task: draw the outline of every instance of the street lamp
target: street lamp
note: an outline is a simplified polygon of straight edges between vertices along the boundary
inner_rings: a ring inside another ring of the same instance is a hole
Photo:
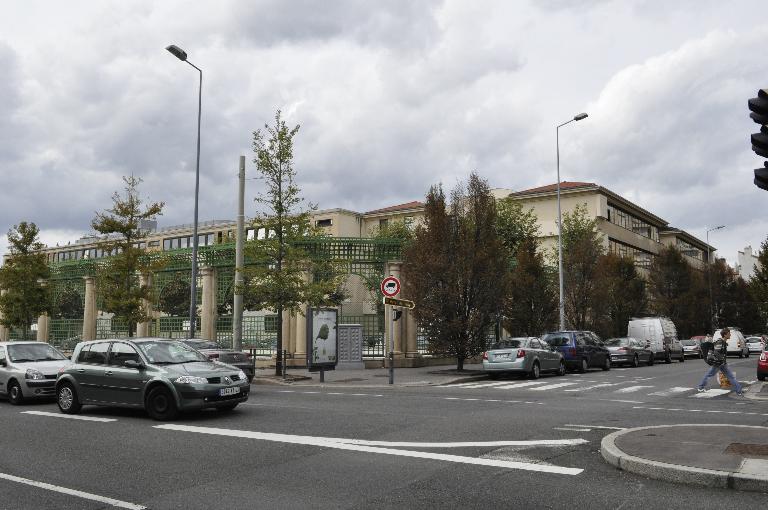
[[[564,294],[563,271],[562,239],[560,185],[560,167],[559,144],[559,128],[568,124],[574,121],[579,121],[588,117],[588,113],[580,113],[568,121],[561,124],[556,127],[557,165],[557,190],[558,228],[558,252],[559,274],[559,311],[560,331],[565,330],[565,315]]]
[[[711,263],[710,256],[709,233],[710,232],[725,228],[725,225],[722,225],[706,230],[707,257],[707,275],[709,291],[709,300],[711,327],[713,331],[716,327],[714,318],[713,305],[713,295],[711,281],[710,269]]]
[[[197,127],[197,146],[195,187],[194,210],[193,237],[192,268],[191,280],[190,303],[189,315],[190,321],[190,326],[188,338],[194,338],[196,327],[196,306],[197,272],[198,236],[198,207],[199,185],[200,140],[201,108],[202,74],[202,70],[187,60],[187,53],[176,45],[170,45],[165,48],[180,60],[187,63],[199,72],[198,122]]]

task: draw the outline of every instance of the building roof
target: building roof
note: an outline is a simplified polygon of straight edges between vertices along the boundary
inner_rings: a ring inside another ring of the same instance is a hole
[[[553,192],[557,190],[557,183],[546,185],[519,191],[511,194],[515,195],[542,193]],[[595,183],[579,182],[561,181],[560,186],[561,190],[586,187],[587,188],[591,187],[595,188],[599,186]]]
[[[417,201],[414,201],[406,203],[392,206],[375,210],[369,211],[363,214],[376,214],[396,212],[404,211],[422,208],[424,207],[424,203]]]

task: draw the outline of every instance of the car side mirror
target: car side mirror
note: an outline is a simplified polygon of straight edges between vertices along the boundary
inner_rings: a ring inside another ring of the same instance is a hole
[[[144,364],[138,361],[134,360],[126,360],[123,365],[127,368],[132,368],[139,369],[144,368]]]

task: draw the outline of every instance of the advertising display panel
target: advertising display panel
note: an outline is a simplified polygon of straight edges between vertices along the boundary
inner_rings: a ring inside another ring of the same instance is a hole
[[[335,369],[338,359],[337,310],[328,308],[311,308],[308,310],[307,323],[307,367],[311,370],[330,370]]]

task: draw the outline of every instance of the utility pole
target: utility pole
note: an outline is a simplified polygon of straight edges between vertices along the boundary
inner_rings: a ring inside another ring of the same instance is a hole
[[[233,349],[238,350],[242,350],[242,323],[243,305],[244,259],[243,251],[244,239],[244,204],[245,182],[245,156],[240,155],[239,160],[238,187],[238,204],[236,242],[236,254],[234,286],[233,321]]]

